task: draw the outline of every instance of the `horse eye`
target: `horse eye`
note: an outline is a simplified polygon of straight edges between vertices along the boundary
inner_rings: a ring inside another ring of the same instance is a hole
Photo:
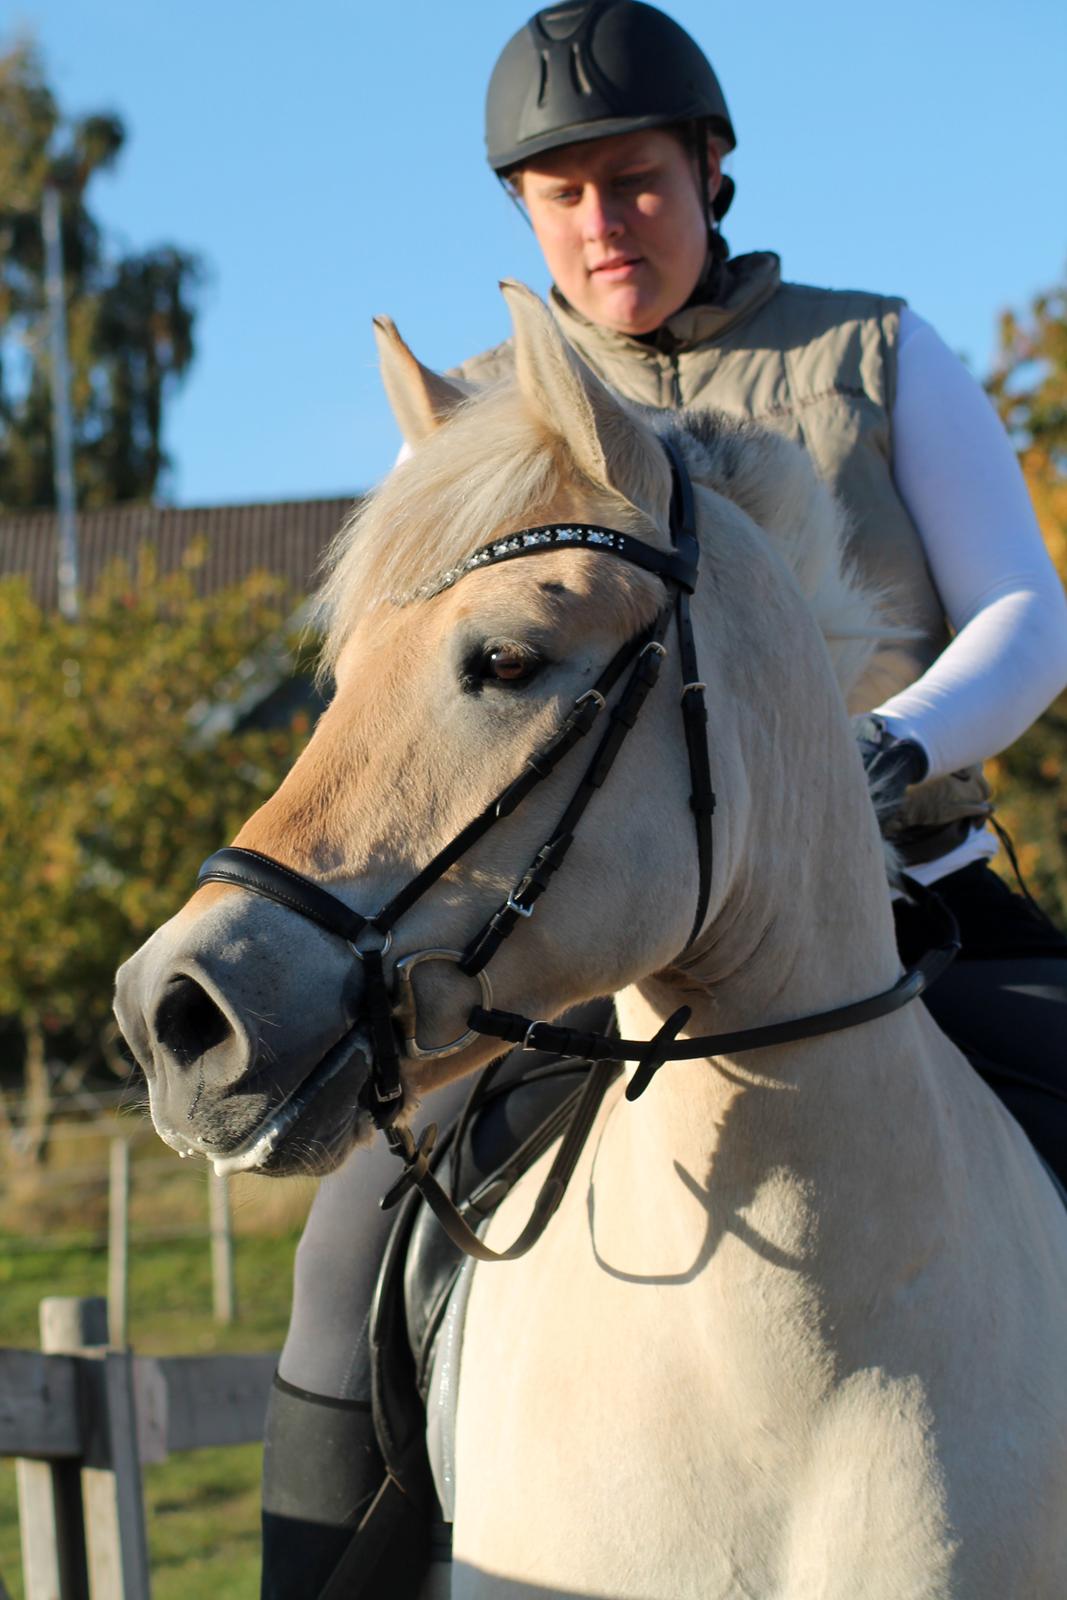
[[[515,645],[501,645],[489,649],[483,657],[482,674],[484,679],[505,683],[517,683],[525,681],[532,677],[540,664],[537,659]]]

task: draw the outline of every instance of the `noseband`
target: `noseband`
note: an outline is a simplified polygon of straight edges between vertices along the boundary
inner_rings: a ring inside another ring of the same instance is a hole
[[[567,855],[585,808],[607,777],[658,676],[667,651],[663,642],[673,615],[676,622],[683,682],[680,701],[691,779],[690,801],[697,841],[697,901],[687,950],[701,931],[709,904],[713,864],[713,795],[708,752],[705,686],[700,680],[688,599],[697,583],[699,558],[691,480],[675,446],[663,439],[673,478],[669,522],[672,549],[666,553],[616,530],[588,524],[536,526],[495,540],[419,592],[428,599],[475,570],[552,549],[575,548],[610,554],[659,577],[670,597],[651,625],[624,643],[546,743],[528,759],[522,773],[401,889],[374,913],[366,917],[307,877],[257,851],[231,846],[212,854],[199,870],[198,883],[223,882],[274,900],[347,942],[364,969],[364,1021],[371,1048],[369,1074],[358,1099],[407,1166],[386,1200],[391,1204],[413,1184],[420,1188],[456,1243],[481,1259],[509,1259],[528,1250],[555,1210],[617,1061],[638,1061],[626,1098],[636,1099],[666,1060],[694,1059],[816,1036],[886,1015],[920,995],[958,950],[958,932],[946,923],[944,939],[889,990],[869,999],[815,1015],[731,1034],[676,1041],[691,1012],[679,1008],[649,1042],[581,1032],[494,1009],[487,965],[504,940],[529,916]],[[409,1131],[392,1127],[403,1098],[400,1059],[452,1055],[482,1035],[533,1048],[583,1056],[596,1062],[529,1224],[513,1247],[500,1256],[484,1247],[437,1185],[427,1164],[436,1129],[428,1129],[417,1147]],[[608,726],[557,824],[511,892],[462,951],[428,948],[394,963],[392,992],[382,964],[397,922],[495,823],[510,814],[604,716]],[[412,972],[426,961],[448,961],[479,982],[482,1003],[469,1012],[467,1033],[443,1046],[419,1045]],[[937,898],[909,883],[908,890],[926,901]],[[622,687],[610,711],[607,701],[621,681]]]

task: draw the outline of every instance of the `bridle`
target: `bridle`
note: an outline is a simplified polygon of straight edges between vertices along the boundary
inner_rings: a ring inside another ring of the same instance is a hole
[[[456,1244],[480,1259],[512,1259],[530,1248],[557,1207],[618,1061],[638,1062],[625,1094],[634,1101],[666,1061],[707,1057],[822,1035],[886,1015],[915,999],[951,961],[959,947],[958,930],[942,906],[946,936],[890,989],[868,999],[802,1018],[726,1034],[676,1040],[691,1016],[688,1006],[675,1011],[650,1041],[635,1041],[584,1032],[493,1009],[487,964],[520,922],[530,917],[573,842],[576,828],[596,790],[604,783],[656,680],[667,652],[663,641],[674,617],[682,672],[681,708],[691,777],[690,803],[698,845],[697,903],[686,951],[699,936],[709,906],[713,866],[712,816],[715,804],[709,765],[705,687],[699,675],[689,602],[698,578],[699,556],[691,480],[675,445],[662,439],[672,471],[669,553],[619,531],[590,524],[548,525],[525,529],[488,543],[422,591],[420,598],[440,592],[474,570],[553,549],[578,548],[612,555],[655,575],[665,584],[669,599],[651,624],[624,643],[544,745],[529,757],[521,774],[377,911],[366,917],[309,878],[257,851],[228,846],[207,858],[197,883],[224,882],[274,900],[347,942],[364,971],[363,1025],[371,1048],[369,1072],[357,1098],[406,1167],[382,1203],[391,1206],[413,1186],[419,1188]],[[417,1145],[408,1129],[393,1125],[403,1099],[401,1058],[432,1058],[456,1053],[481,1035],[530,1049],[586,1057],[593,1063],[529,1223],[510,1250],[489,1251],[437,1183],[429,1166],[437,1127],[427,1127]],[[394,962],[392,990],[383,967],[395,924],[468,850],[542,782],[606,713],[607,727],[556,826],[505,900],[461,951],[430,948]],[[439,1047],[419,1044],[412,973],[426,961],[450,961],[480,985],[482,1004],[472,1007],[464,1035]],[[918,899],[937,899],[908,883]],[[610,711],[607,702],[620,682],[622,686]]]

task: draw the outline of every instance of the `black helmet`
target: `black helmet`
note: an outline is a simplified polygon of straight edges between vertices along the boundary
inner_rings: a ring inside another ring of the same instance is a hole
[[[658,9],[639,0],[567,0],[539,11],[506,45],[492,72],[486,100],[486,142],[489,164],[500,176],[538,154],[575,142],[677,123],[703,122],[732,150],[737,142],[721,87],[706,57],[686,31]],[[726,205],[715,205],[720,215]]]

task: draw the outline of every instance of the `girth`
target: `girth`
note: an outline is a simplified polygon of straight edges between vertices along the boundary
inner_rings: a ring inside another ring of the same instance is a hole
[[[358,1098],[405,1166],[381,1204],[391,1206],[415,1185],[457,1245],[482,1260],[512,1259],[530,1249],[558,1205],[619,1060],[639,1063],[626,1095],[636,1100],[664,1062],[741,1051],[829,1033],[889,1014],[919,996],[958,951],[958,934],[949,913],[938,945],[886,992],[830,1011],[739,1032],[677,1041],[691,1014],[685,1006],[674,1013],[650,1041],[632,1041],[579,1032],[493,1008],[487,966],[505,939],[531,914],[565,860],[585,810],[606,779],[658,678],[671,620],[676,626],[683,683],[680,702],[688,757],[698,865],[696,906],[687,951],[701,931],[710,901],[713,867],[712,818],[715,802],[711,783],[704,684],[700,679],[688,600],[698,578],[699,558],[691,480],[675,446],[663,439],[673,475],[670,514],[671,552],[663,552],[619,531],[588,524],[541,526],[498,538],[419,591],[415,598],[428,598],[484,567],[553,549],[576,548],[605,553],[655,574],[667,588],[669,599],[651,626],[624,643],[546,743],[528,759],[522,772],[389,900],[365,916],[304,875],[256,851],[230,846],[209,857],[200,869],[198,884],[222,881],[274,900],[348,943],[364,971],[363,1021],[370,1046],[369,1074]],[[438,1130],[431,1125],[416,1144],[409,1130],[393,1125],[403,1099],[401,1059],[454,1054],[480,1035],[591,1060],[593,1064],[528,1224],[510,1249],[498,1254],[485,1247],[435,1180],[428,1164]],[[509,815],[603,717],[608,725],[555,827],[506,898],[460,951],[430,949],[395,961],[391,988],[383,963],[397,921],[502,818]],[[442,1046],[419,1044],[412,970],[425,960],[450,961],[480,984],[482,1001],[468,1015],[468,1032]],[[910,884],[909,891],[933,903],[937,897]]]

